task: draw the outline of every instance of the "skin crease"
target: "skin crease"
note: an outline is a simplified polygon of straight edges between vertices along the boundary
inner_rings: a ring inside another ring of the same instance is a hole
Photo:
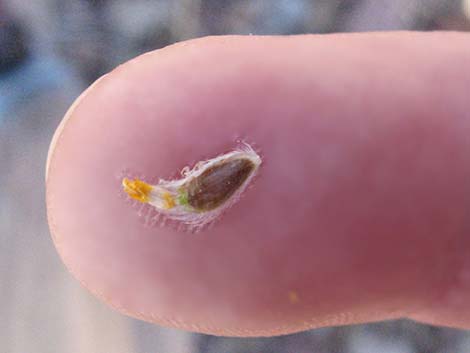
[[[289,333],[316,327],[406,317],[442,325],[470,328],[470,240],[468,211],[470,207],[470,65],[470,35],[454,33],[373,33],[282,37],[228,37],[206,38],[180,43],[139,57],[115,69],[90,89],[70,111],[50,150],[47,183],[48,218],[54,242],[65,264],[87,289],[122,313],[160,324],[198,332],[234,336],[266,336]],[[264,161],[253,187],[210,229],[194,235],[168,227],[144,228],[135,209],[122,198],[120,183],[124,169],[143,174],[148,179],[173,177],[185,166],[230,151],[238,137],[254,143]]]

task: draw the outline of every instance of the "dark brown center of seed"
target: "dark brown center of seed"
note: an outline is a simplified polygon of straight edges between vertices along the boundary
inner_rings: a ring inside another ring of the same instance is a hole
[[[235,159],[223,161],[207,169],[199,176],[190,181],[187,186],[188,198],[188,203],[197,210],[203,211],[207,211],[215,209],[229,199],[236,191],[244,183],[255,168],[253,162],[248,159]]]

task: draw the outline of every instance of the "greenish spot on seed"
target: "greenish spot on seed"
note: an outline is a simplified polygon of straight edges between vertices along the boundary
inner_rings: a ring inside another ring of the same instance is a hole
[[[186,190],[184,189],[180,189],[178,197],[178,203],[181,205],[188,205],[189,203],[188,198],[188,194]]]

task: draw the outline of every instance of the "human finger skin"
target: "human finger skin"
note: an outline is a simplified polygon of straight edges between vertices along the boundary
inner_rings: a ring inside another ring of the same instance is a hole
[[[282,37],[233,36],[197,39],[148,53],[120,66],[91,87],[67,113],[50,149],[47,171],[47,212],[53,240],[65,264],[87,289],[121,312],[155,323],[210,334],[241,336],[265,336],[289,333],[321,326],[405,317],[454,326],[470,327],[470,311],[466,302],[470,294],[469,241],[470,113],[468,96],[470,81],[470,37],[463,33],[371,33]],[[210,228],[194,235],[169,227],[143,227],[135,208],[122,197],[121,182],[123,173],[131,171],[146,178],[171,178],[185,166],[230,150],[240,138],[254,145],[264,161],[252,188]]]

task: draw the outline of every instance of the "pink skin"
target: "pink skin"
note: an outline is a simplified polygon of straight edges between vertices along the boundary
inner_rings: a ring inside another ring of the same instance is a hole
[[[463,34],[386,33],[380,34],[280,37],[218,37],[186,42],[138,57],[113,71],[90,89],[70,111],[51,148],[47,182],[48,218],[56,247],[70,271],[95,295],[126,314],[159,324],[212,334],[250,336],[282,334],[327,325],[345,324],[405,316],[443,325],[470,327],[470,256],[470,36]],[[120,177],[125,169],[150,177],[170,178],[185,166],[232,149],[238,136],[255,143],[263,158],[260,175],[240,201],[225,214],[213,228],[194,235],[167,228],[143,227],[135,210],[121,196]]]

